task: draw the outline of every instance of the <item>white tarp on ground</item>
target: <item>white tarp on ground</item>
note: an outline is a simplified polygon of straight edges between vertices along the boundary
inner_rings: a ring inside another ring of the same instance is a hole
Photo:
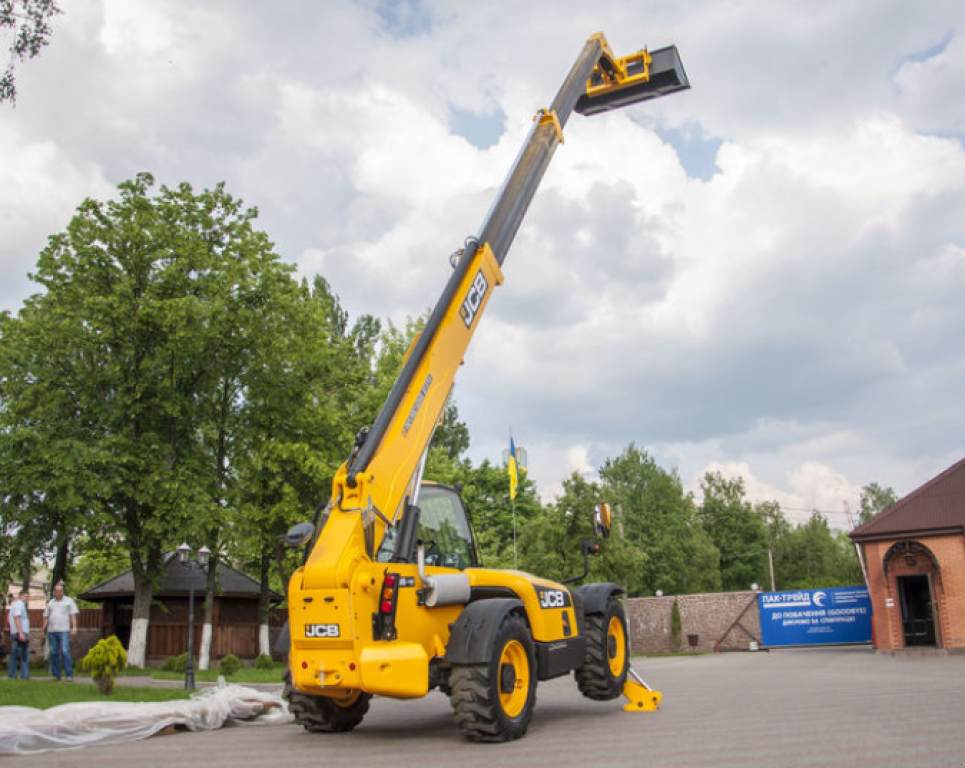
[[[278,695],[236,685],[228,685],[200,690],[188,700],[142,703],[118,702],[86,702],[61,705],[46,710],[14,706],[0,707],[0,755],[27,754],[92,745],[134,741],[146,738],[170,726],[178,726],[194,731],[218,729],[226,723],[250,723],[273,724],[288,722],[291,718],[284,700]]]

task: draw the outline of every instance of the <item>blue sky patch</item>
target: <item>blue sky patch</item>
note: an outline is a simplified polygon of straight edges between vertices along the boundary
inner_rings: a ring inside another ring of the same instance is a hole
[[[679,158],[688,176],[704,181],[709,181],[715,173],[719,172],[716,162],[717,153],[724,140],[718,138],[705,138],[701,131],[697,129],[684,127],[685,128],[657,128],[656,131],[661,140],[671,144],[677,152]]]
[[[450,132],[464,138],[479,149],[487,149],[497,143],[505,130],[506,116],[502,109],[485,115],[453,107],[452,112],[448,125]]]

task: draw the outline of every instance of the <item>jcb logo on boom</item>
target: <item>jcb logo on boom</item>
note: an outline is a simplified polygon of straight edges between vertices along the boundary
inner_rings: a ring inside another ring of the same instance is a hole
[[[486,294],[488,290],[489,285],[481,269],[475,277],[463,303],[460,308],[459,312],[467,328],[471,327]]]
[[[340,635],[340,629],[338,624],[305,624],[305,637],[310,638],[338,638]]]
[[[559,590],[545,590],[539,592],[539,597],[541,608],[560,608],[565,607],[567,603],[565,593]]]

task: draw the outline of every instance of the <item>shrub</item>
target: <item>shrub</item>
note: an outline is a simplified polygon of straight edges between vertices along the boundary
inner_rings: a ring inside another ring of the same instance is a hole
[[[127,666],[127,654],[117,637],[113,635],[98,642],[88,653],[81,662],[84,670],[89,671],[103,694],[113,693],[116,674]]]
[[[187,653],[180,654],[182,655],[169,657],[164,661],[161,668],[165,671],[182,673],[182,674],[186,673],[188,664],[188,657]]]
[[[233,654],[228,654],[221,659],[219,666],[220,669],[225,676],[229,677],[243,667],[243,664],[237,656]]]
[[[675,596],[672,607],[671,616],[671,631],[672,631],[674,647],[679,649],[681,640],[682,624],[681,617],[677,599]]]
[[[254,668],[262,670],[270,670],[274,668],[274,663],[271,657],[267,654],[261,654],[255,659]]]

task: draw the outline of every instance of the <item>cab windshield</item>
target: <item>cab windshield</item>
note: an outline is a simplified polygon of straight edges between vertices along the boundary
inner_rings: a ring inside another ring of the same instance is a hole
[[[422,485],[418,505],[421,511],[418,538],[425,545],[425,565],[461,569],[477,566],[475,549],[467,515],[458,493],[452,488],[435,485]],[[390,562],[396,559],[396,546],[398,526],[387,530],[377,557],[378,562]]]

